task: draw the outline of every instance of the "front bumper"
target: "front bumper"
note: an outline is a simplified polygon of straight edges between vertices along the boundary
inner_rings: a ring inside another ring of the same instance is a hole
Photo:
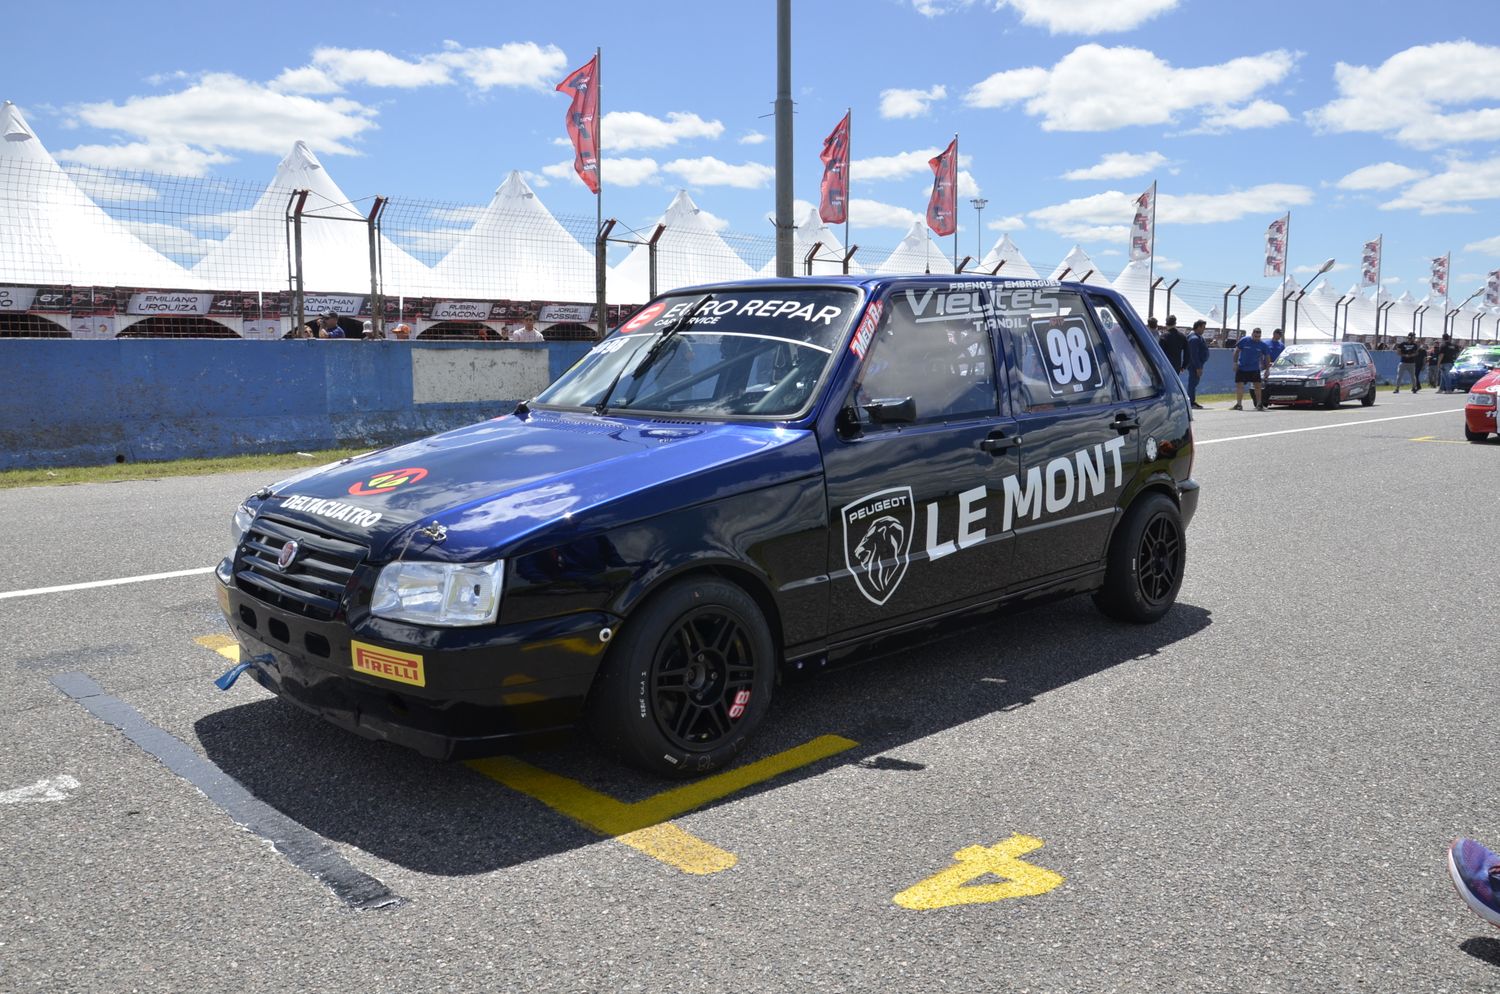
[[[1273,381],[1269,381],[1262,387],[1267,404],[1323,404],[1330,395],[1331,384],[1308,385]]]
[[[1200,486],[1194,479],[1188,479],[1178,483],[1179,495],[1179,512],[1185,529],[1188,526],[1195,515],[1199,500]]]
[[[1465,410],[1465,420],[1468,431],[1475,433],[1496,433],[1497,429],[1496,407],[1490,406],[1466,405]]]
[[[470,628],[423,628],[369,617],[352,628],[341,615],[323,622],[266,603],[225,580],[233,566],[227,559],[216,574],[220,606],[256,682],[279,696],[363,737],[389,741],[441,760],[494,753],[504,741],[575,726],[606,646],[598,637],[602,628],[618,628],[620,618],[597,611],[518,624]],[[422,686],[355,670],[353,641],[400,657],[419,656]]]

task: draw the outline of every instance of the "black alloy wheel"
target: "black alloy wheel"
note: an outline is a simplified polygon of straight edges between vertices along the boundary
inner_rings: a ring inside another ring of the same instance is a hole
[[[595,736],[629,763],[651,772],[674,777],[696,776],[724,766],[740,752],[770,705],[778,656],[768,623],[756,600],[740,586],[710,574],[694,574],[667,585],[629,613],[611,643],[587,702],[588,721]]]
[[[1136,580],[1142,600],[1152,606],[1169,603],[1180,581],[1182,537],[1177,523],[1164,513],[1159,513],[1148,522],[1141,536],[1137,556]]]
[[[1328,385],[1325,401],[1325,407],[1332,409],[1337,408],[1342,403],[1342,388],[1340,383],[1333,383]]]
[[[1180,512],[1175,502],[1163,492],[1152,491],[1139,498],[1131,505],[1111,539],[1103,586],[1092,595],[1096,606],[1106,615],[1119,620],[1140,623],[1154,622],[1164,616],[1174,603],[1184,575],[1186,562],[1186,540]]]

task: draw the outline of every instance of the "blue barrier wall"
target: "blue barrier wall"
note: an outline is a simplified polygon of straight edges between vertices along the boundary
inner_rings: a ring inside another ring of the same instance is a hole
[[[588,350],[588,343],[478,345],[460,342],[277,341],[128,339],[108,341],[0,340],[8,388],[0,396],[0,469],[145,461],[384,444],[414,438],[509,412],[515,402],[535,394]]]

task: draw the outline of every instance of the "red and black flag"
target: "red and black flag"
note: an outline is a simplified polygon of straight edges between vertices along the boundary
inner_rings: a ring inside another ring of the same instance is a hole
[[[598,124],[599,98],[598,73],[599,54],[564,79],[555,89],[572,97],[566,116],[566,127],[575,150],[575,171],[591,192],[598,193],[600,188],[600,154]]]
[[[847,223],[849,188],[849,162],[851,111],[847,113],[826,139],[820,157],[825,166],[820,191],[819,218],[826,223]]]
[[[950,235],[956,232],[958,151],[957,146],[958,140],[956,136],[949,146],[935,158],[928,160],[934,174],[934,183],[927,211],[927,224],[937,235]]]

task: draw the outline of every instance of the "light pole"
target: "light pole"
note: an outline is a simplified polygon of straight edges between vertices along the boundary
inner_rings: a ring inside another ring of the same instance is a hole
[[[1300,301],[1306,294],[1309,287],[1318,277],[1328,272],[1336,264],[1336,259],[1329,257],[1303,286],[1294,300],[1296,304],[1300,305]],[[1287,296],[1283,293],[1283,335],[1284,331],[1285,302]],[[1294,329],[1293,342],[1298,340]],[[1295,313],[1294,318],[1299,317]]]
[[[970,203],[976,212],[976,260],[982,260],[983,256],[982,241],[982,210],[988,205],[988,199],[980,197],[975,197],[970,199]]]

